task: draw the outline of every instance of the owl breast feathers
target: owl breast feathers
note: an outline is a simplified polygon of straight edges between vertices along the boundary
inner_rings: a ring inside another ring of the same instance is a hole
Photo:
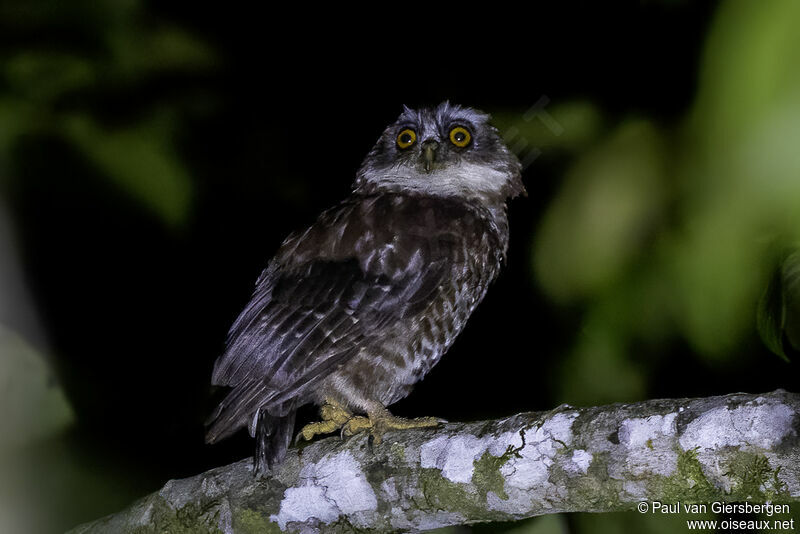
[[[257,282],[253,296],[228,333],[227,349],[215,364],[212,383],[233,388],[210,418],[207,441],[214,442],[249,424],[251,435],[259,434],[256,459],[269,466],[282,459],[288,445],[296,409],[307,403],[334,404],[346,413],[368,413],[370,417],[405,396],[448,349],[498,273],[508,245],[506,200],[524,191],[519,176],[519,163],[503,144],[485,114],[445,103],[436,108],[417,111],[406,109],[396,123],[388,127],[359,170],[353,194],[341,204],[322,213],[312,227],[288,237]]]

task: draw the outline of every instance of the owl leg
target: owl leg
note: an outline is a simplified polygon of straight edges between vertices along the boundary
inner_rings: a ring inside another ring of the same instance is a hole
[[[397,417],[393,415],[383,406],[376,402],[375,404],[368,412],[368,417],[356,416],[349,419],[342,427],[342,435],[346,436],[350,436],[363,431],[369,430],[376,445],[382,441],[382,437],[385,432],[391,430],[402,430],[420,428],[432,428],[440,425],[443,421],[434,417],[424,417],[409,419]]]
[[[326,399],[325,403],[320,409],[321,421],[305,425],[300,431],[295,441],[299,440],[301,437],[306,440],[311,440],[314,436],[318,435],[331,433],[343,427],[347,422],[353,418],[353,415],[339,403],[331,399]]]

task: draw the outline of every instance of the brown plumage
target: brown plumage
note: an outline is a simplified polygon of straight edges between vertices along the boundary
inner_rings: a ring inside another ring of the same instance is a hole
[[[206,440],[214,442],[249,424],[252,435],[258,433],[257,465],[261,470],[282,460],[290,439],[296,409],[303,404],[335,402],[352,413],[371,413],[375,406],[386,407],[406,396],[450,346],[500,270],[508,243],[506,199],[522,192],[517,159],[509,153],[481,113],[444,104],[433,110],[406,111],[396,125],[388,128],[360,170],[354,193],[339,205],[323,213],[309,229],[289,236],[259,279],[253,297],[230,330],[226,352],[215,364],[212,383],[234,388],[212,416]],[[472,132],[470,151],[436,148],[434,166],[430,155],[401,152],[395,140],[397,129],[411,124],[420,135],[440,139],[453,124],[464,125]],[[486,187],[482,187],[480,167],[485,165]]]

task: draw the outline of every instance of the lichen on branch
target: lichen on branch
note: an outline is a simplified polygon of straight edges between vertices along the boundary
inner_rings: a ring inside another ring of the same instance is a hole
[[[715,501],[792,502],[800,499],[800,395],[779,390],[763,395],[739,394],[693,399],[660,400],[586,408],[563,406],[551,412],[519,414],[502,420],[446,424],[439,428],[386,433],[382,444],[372,447],[365,435],[348,439],[330,438],[290,450],[286,460],[272,476],[255,479],[249,458],[187,479],[169,481],[159,492],[147,496],[124,511],[73,529],[74,534],[101,532],[211,532],[234,533],[295,531],[310,532],[426,530],[449,525],[523,518],[555,512],[631,510],[641,501],[700,503]]]

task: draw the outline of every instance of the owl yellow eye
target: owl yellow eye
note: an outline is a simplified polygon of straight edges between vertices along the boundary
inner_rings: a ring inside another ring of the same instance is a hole
[[[396,141],[399,148],[404,149],[408,148],[413,145],[416,141],[417,137],[415,131],[409,128],[405,128],[398,135]]]
[[[467,129],[463,127],[458,126],[451,129],[449,136],[451,141],[455,146],[463,148],[469,144],[471,140],[471,135]]]

